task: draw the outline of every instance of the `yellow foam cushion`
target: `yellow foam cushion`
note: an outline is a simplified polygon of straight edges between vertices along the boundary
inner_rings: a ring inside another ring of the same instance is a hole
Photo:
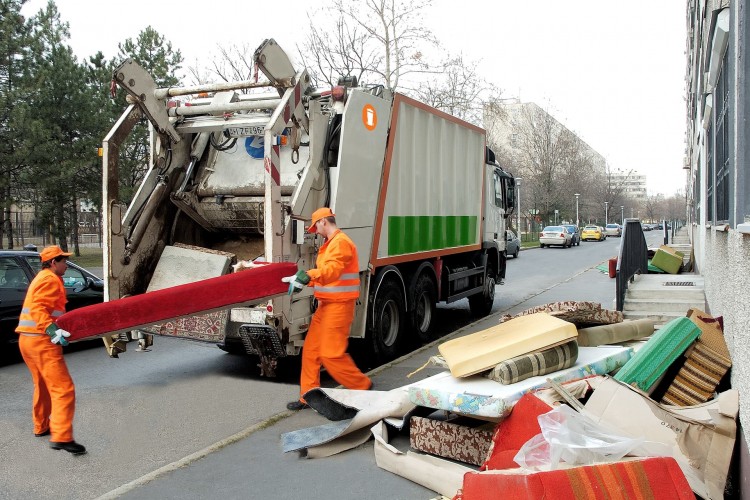
[[[546,313],[537,313],[518,317],[479,332],[445,342],[438,347],[439,351],[447,363],[453,377],[464,377],[488,370],[500,363],[514,357],[534,352],[560,344],[577,337],[577,330],[574,324],[554,317]]]

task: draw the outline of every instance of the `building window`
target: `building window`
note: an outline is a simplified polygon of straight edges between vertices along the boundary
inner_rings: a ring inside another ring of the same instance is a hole
[[[729,221],[729,181],[730,159],[729,110],[730,98],[729,93],[727,56],[729,51],[725,51],[722,63],[722,68],[714,94],[716,101],[716,111],[715,160],[715,200],[716,206],[715,221]]]
[[[699,151],[698,157],[695,176],[693,180],[693,192],[694,214],[694,221],[701,223],[701,203],[700,201],[701,187],[702,159]]]
[[[713,127],[709,124],[706,135],[707,180],[706,189],[707,187],[706,221],[710,222],[714,220],[713,213],[714,215],[714,206],[713,202],[714,198],[714,180],[713,172],[714,174],[713,145],[714,141],[713,136]]]

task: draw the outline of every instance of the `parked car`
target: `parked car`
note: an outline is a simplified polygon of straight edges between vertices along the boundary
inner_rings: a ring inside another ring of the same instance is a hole
[[[610,223],[605,226],[605,236],[607,237],[612,236],[621,237],[622,233],[622,227],[618,224],[614,223]]]
[[[583,241],[587,241],[591,240],[596,241],[602,241],[606,239],[606,236],[604,230],[601,226],[593,225],[586,225],[581,233],[581,238]]]
[[[506,255],[515,257],[513,258],[518,258],[520,251],[521,244],[519,239],[515,233],[511,230],[506,230]]]
[[[651,224],[646,223],[642,223],[641,225],[644,232],[653,230]]]
[[[28,287],[33,278],[41,269],[41,260],[38,252],[5,250],[0,252],[0,357],[17,352],[18,335],[15,330]],[[66,311],[102,302],[104,286],[103,280],[92,273],[69,261],[68,268],[63,276],[63,281],[68,301],[66,305]]]
[[[581,236],[578,226],[574,225],[564,225],[563,227],[571,233],[572,237],[572,245],[579,246],[580,246]]]
[[[540,247],[543,248],[546,246],[559,245],[563,247],[572,247],[572,235],[562,226],[546,226],[539,235]]]

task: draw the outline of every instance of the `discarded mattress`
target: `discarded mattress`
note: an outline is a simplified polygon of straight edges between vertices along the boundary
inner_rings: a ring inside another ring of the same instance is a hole
[[[655,329],[655,323],[653,319],[647,318],[621,322],[619,323],[578,329],[578,346],[595,346],[625,342],[646,337],[652,335]]]
[[[615,376],[616,380],[629,384],[633,384],[644,391],[649,391],[659,378],[679,356],[685,352],[701,333],[700,328],[692,321],[686,317],[680,317],[670,321],[657,331],[638,351],[632,358]]]
[[[411,416],[410,421],[410,430],[409,435],[411,448],[445,458],[479,466],[485,461],[492,442],[494,424],[466,417],[461,417],[449,419],[432,416],[427,417]]]
[[[588,376],[605,374],[622,367],[633,355],[632,347],[610,346],[580,348],[576,364],[569,368],[543,376],[532,377],[514,384],[504,385],[480,375],[463,378],[453,377],[448,371],[438,374],[408,386],[409,398],[416,405],[455,412],[471,416],[499,419],[507,416],[514,405],[524,394],[547,385],[547,378],[557,382],[563,382]]]
[[[619,498],[647,498],[657,500],[691,500],[695,497],[685,476],[674,459],[670,457],[649,458],[591,465],[548,471],[496,471],[470,472],[464,476],[462,491],[456,498],[463,500],[479,500],[499,498],[498,492],[502,492],[501,498],[527,498],[531,499],[552,498],[563,500]]]
[[[297,270],[297,265],[290,263],[274,263],[236,273],[164,289],[76,309],[63,314],[56,322],[57,326],[72,333],[68,340],[72,341],[133,330],[145,326],[179,317],[242,305],[255,303],[287,292],[288,285],[280,281],[284,277],[294,274]]]
[[[604,324],[609,324],[618,323],[623,321],[623,313],[620,311],[603,309],[600,303],[586,301],[559,301],[530,308],[514,315],[504,315],[501,321],[507,321],[511,319],[540,312],[546,312],[556,317],[573,323],[579,328]]]
[[[693,308],[688,311],[687,317],[699,327],[702,333],[688,353],[684,363],[662,399],[662,404],[669,404],[679,406],[697,405],[708,401],[713,395],[722,379],[730,369],[732,364],[730,354],[723,335],[722,317],[715,318],[700,310]]]
[[[572,340],[563,344],[540,351],[515,357],[500,363],[490,370],[485,376],[490,379],[506,385],[516,383],[531,377],[544,375],[574,366],[578,356],[578,344],[576,340]]]
[[[551,406],[539,398],[534,393],[524,394],[514,406],[508,417],[497,424],[491,439],[491,444],[483,464],[481,464],[480,470],[491,470],[517,468],[520,466],[513,460],[517,453],[526,442],[541,432],[541,428],[538,421],[538,417],[552,410]]]
[[[515,357],[559,345],[577,337],[577,329],[572,323],[556,318],[546,313],[538,313],[519,317],[481,331],[445,342],[439,345],[438,349],[450,368],[451,374],[455,377],[463,377],[475,374],[492,368],[499,363]]]

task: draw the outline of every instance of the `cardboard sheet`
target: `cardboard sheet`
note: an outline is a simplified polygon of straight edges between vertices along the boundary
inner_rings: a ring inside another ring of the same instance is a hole
[[[450,372],[444,372],[415,383],[409,386],[409,399],[416,405],[445,410],[476,417],[499,419],[508,415],[514,404],[526,393],[547,386],[547,377],[559,383],[588,376],[605,374],[620,368],[629,360],[633,353],[632,348],[617,346],[600,346],[594,347],[579,348],[579,355],[576,364],[570,368],[542,376],[533,377],[514,384],[504,385],[479,375],[462,378],[453,377]]]
[[[446,497],[452,498],[462,486],[464,474],[476,470],[451,461],[428,455],[408,451],[404,453],[388,443],[387,426],[381,421],[370,429],[375,439],[374,451],[377,465],[381,468],[417,483]]]
[[[735,389],[720,393],[716,400],[700,405],[683,407],[661,406],[646,395],[630,386],[608,377],[593,393],[585,405],[586,415],[598,422],[606,424],[632,437],[643,437],[647,440],[666,444],[685,475],[694,493],[707,500],[723,500],[724,489],[732,457],[736,435],[736,419],[739,409],[739,393]]]

